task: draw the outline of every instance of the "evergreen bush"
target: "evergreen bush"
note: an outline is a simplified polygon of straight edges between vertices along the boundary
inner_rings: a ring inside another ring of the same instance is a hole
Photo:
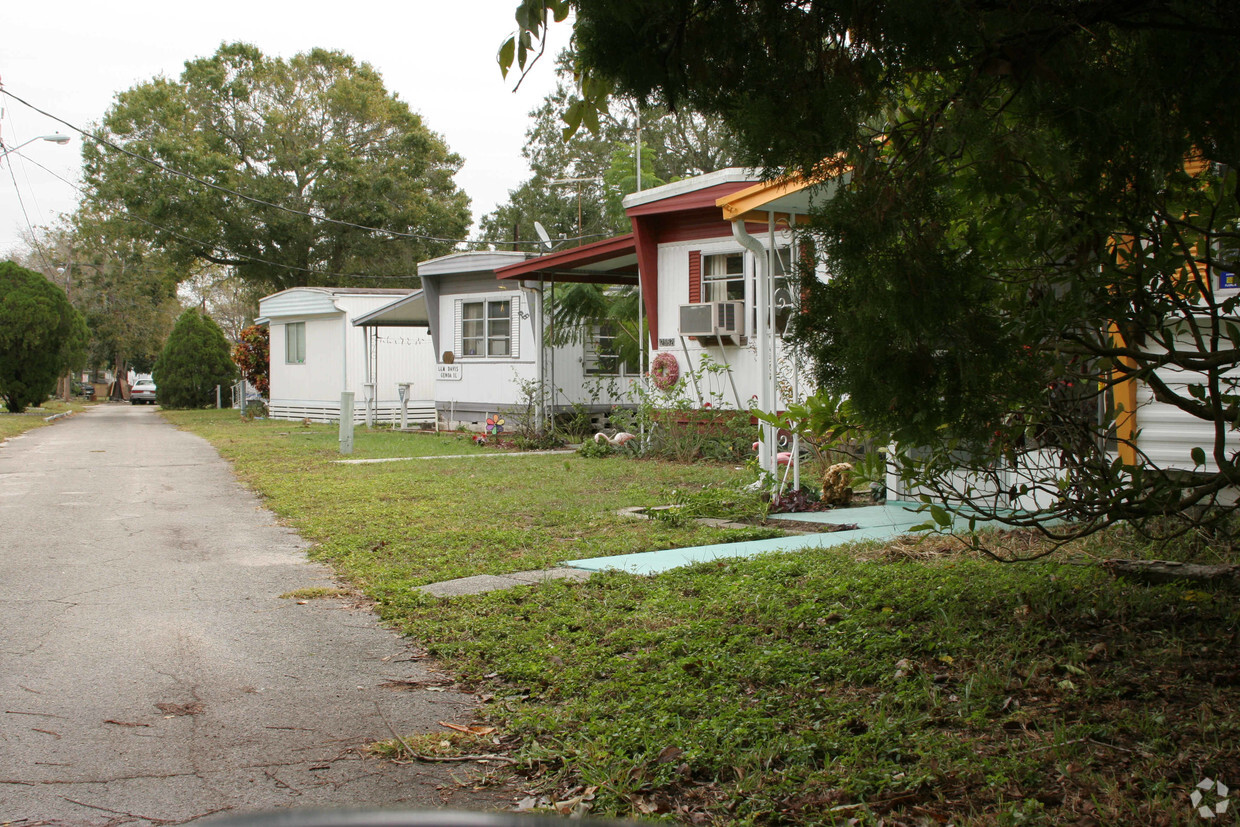
[[[153,378],[158,388],[159,403],[166,408],[201,408],[214,404],[216,386],[228,387],[237,378],[237,369],[231,358],[230,346],[217,323],[195,308],[186,311],[179,317],[154,366]]]
[[[71,306],[64,292],[42,275],[9,261],[0,262],[0,393],[9,412],[21,414],[28,406],[40,403],[54,390],[57,381],[66,371],[80,369],[85,362],[88,331],[82,316]]]

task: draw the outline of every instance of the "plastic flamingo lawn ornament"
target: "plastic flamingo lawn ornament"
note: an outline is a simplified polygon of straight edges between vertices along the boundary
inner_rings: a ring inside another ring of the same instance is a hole
[[[606,442],[613,447],[619,447],[636,438],[634,434],[626,432],[619,432],[613,436],[609,436],[603,432],[599,432],[594,435],[594,439],[596,443]]]
[[[788,465],[792,459],[792,451],[781,451],[776,454],[776,460],[778,465]],[[756,452],[759,450],[760,442],[754,442],[752,446],[753,451]]]

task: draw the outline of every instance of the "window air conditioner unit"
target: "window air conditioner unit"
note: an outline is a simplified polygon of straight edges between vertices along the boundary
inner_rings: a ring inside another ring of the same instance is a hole
[[[744,326],[744,301],[731,300],[681,305],[679,330],[681,336],[741,336],[745,334]]]

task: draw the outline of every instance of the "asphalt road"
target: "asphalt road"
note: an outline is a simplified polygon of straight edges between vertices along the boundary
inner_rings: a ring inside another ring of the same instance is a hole
[[[9,441],[0,450],[0,825],[175,825],[209,817],[293,808],[388,807],[476,809],[502,806],[500,801],[456,782],[471,772],[465,765],[393,764],[365,756],[365,744],[391,737],[389,724],[402,734],[442,730],[437,721],[470,722],[472,696],[409,685],[444,683],[444,676],[429,670],[409,643],[377,625],[372,613],[337,599],[299,602],[279,596],[300,588],[335,585],[327,568],[306,561],[306,543],[277,522],[232,476],[228,466],[205,441],[169,426],[152,408],[108,404]]]

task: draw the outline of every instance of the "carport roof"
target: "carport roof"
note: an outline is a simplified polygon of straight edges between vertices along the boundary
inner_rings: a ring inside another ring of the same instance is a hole
[[[496,269],[496,277],[500,279],[527,278],[540,278],[548,281],[605,284],[637,285],[638,281],[637,251],[634,235],[631,233],[577,247],[550,253],[518,263]]]
[[[424,291],[419,290],[353,320],[354,326],[379,327],[392,327],[429,326],[429,321]]]

